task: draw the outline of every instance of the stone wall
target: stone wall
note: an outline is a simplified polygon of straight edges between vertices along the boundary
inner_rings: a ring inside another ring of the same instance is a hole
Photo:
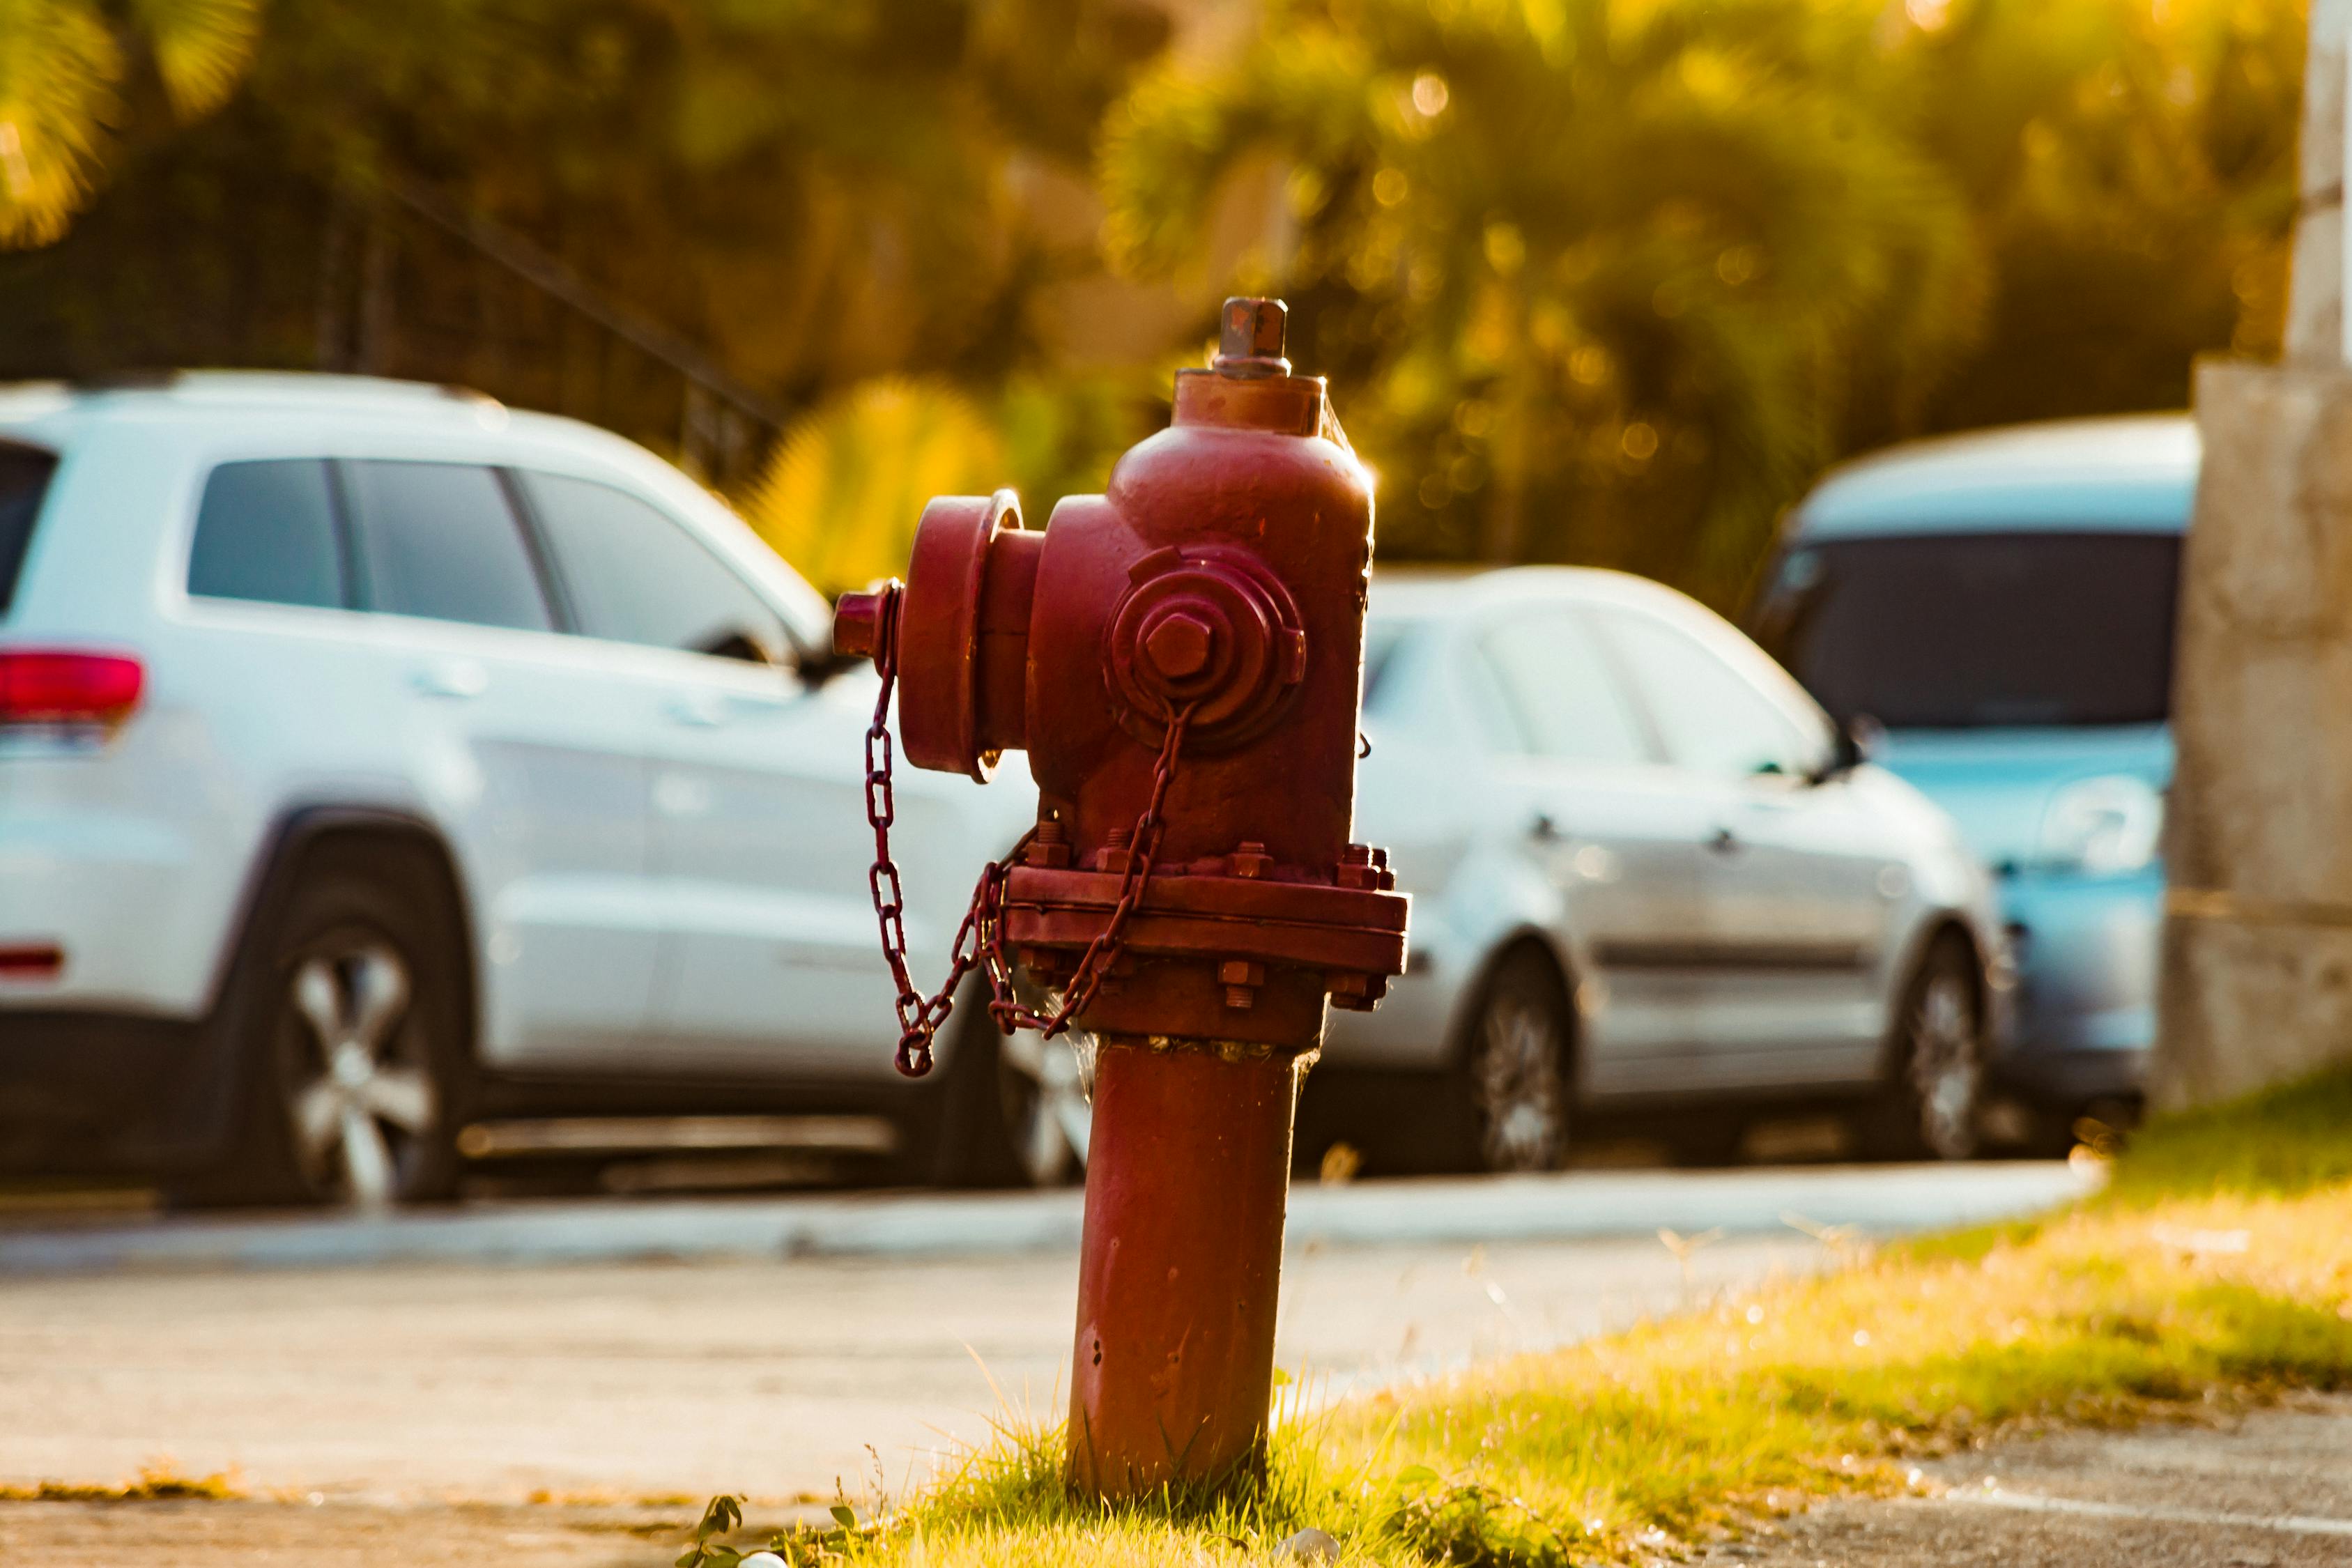
[[[2167,815],[2168,897],[2152,1100],[2174,1107],[2224,1098],[2352,1059],[2352,373],[2339,367],[2269,366],[2214,360],[2199,366],[2195,403],[2205,454],[2182,580],[2173,710],[2179,760]]]

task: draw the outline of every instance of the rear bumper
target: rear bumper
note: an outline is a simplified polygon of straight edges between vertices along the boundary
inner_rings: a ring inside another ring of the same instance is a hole
[[[167,1174],[198,1166],[216,1151],[227,1127],[232,1075],[220,1070],[205,1028],[194,1023],[121,1014],[0,1009],[0,1173],[52,1174]]]
[[[2141,1091],[2152,1039],[2163,887],[2158,868],[2128,876],[2095,878],[2052,872],[2021,873],[2003,879],[2000,895],[2017,973],[2010,1045],[1996,1064],[1996,1078],[2005,1088],[2042,1104],[2068,1110],[2093,1100],[2137,1097]]]

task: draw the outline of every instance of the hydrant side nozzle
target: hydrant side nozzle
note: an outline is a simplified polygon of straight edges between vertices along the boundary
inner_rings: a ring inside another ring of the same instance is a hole
[[[852,592],[842,595],[835,606],[832,628],[832,644],[835,654],[853,658],[873,658],[881,644],[883,610],[888,594],[887,590],[873,592]]]

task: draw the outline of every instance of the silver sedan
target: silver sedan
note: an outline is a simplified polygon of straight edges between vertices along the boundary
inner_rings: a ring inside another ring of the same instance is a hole
[[[1417,1158],[1507,1172],[1557,1167],[1588,1117],[1644,1111],[1691,1157],[1728,1154],[1760,1107],[1828,1101],[1847,1111],[1866,1152],[1962,1159],[1977,1148],[1989,1058],[2007,1012],[2007,965],[1988,878],[1941,809],[1864,756],[1790,677],[1729,624],[1681,594],[1620,573],[1528,567],[1474,575],[1381,575],[1371,593],[1356,838],[1388,847],[1400,886],[1414,895],[1410,964],[1376,1013],[1335,1013],[1309,1091],[1385,1081],[1404,1093]],[[1015,1043],[1024,1151],[1031,1179],[1050,1179],[1082,1161],[1087,1124],[1081,1050]],[[1349,1126],[1342,1113],[1337,1135],[1379,1144],[1388,1128]]]
[[[1436,1116],[1461,1161],[1496,1170],[1545,1169],[1562,1161],[1581,1115],[1626,1109],[1665,1112],[1661,1124],[1698,1152],[1728,1151],[1757,1108],[1776,1099],[1843,1101],[1873,1152],[1958,1158],[1975,1151],[1989,1047],[2006,1011],[2006,967],[1988,878],[1940,809],[1864,757],[1791,679],[1734,627],[1686,596],[1633,576],[1583,569],[1530,568],[1465,576],[1382,578],[1372,590],[1357,837],[1386,847],[1414,902],[1411,966],[1376,1014],[1334,1015],[1326,1067],[1440,1074],[1448,1092]]]

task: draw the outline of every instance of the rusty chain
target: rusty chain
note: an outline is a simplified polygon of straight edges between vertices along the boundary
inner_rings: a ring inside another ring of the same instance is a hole
[[[989,1012],[1001,1029],[1034,1028],[1048,1039],[1065,1031],[1091,1001],[1124,951],[1124,932],[1148,882],[1165,826],[1161,813],[1192,711],[1190,705],[1171,710],[1155,763],[1150,794],[1131,834],[1118,898],[1103,930],[1086,949],[1058,1005],[1045,1015],[1023,1005],[1013,987],[1013,966],[1003,949],[1003,902],[1006,882],[1036,835],[1034,829],[1024,835],[1005,858],[984,866],[950,949],[950,970],[940,991],[927,999],[915,986],[906,963],[903,885],[890,850],[889,830],[895,822],[894,748],[887,721],[897,679],[898,618],[904,586],[893,581],[881,593],[873,658],[882,681],[866,739],[866,806],[877,849],[868,878],[884,952],[897,990],[895,1007],[901,1032],[894,1060],[900,1074],[918,1079],[931,1070],[933,1040],[954,1009],[954,993],[969,973],[982,969],[990,987]]]

